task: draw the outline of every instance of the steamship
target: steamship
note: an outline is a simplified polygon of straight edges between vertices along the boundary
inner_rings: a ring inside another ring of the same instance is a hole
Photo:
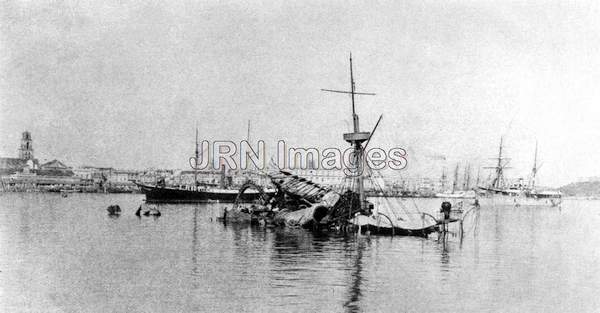
[[[260,190],[251,189],[245,190],[241,189],[235,189],[215,188],[199,186],[195,188],[193,186],[184,188],[174,187],[167,187],[159,184],[155,185],[148,185],[136,182],[136,184],[146,196],[146,202],[153,203],[194,203],[211,202],[215,201],[227,203],[233,203],[237,201],[246,202],[251,202],[259,199],[264,195],[269,193],[269,191],[265,192]]]
[[[260,186],[249,180],[239,188],[231,188],[231,177],[227,177],[225,173],[225,166],[221,164],[221,177],[219,185],[209,184],[203,184],[198,181],[198,175],[197,170],[198,166],[197,162],[200,158],[198,146],[198,131],[196,128],[196,140],[194,185],[190,186],[166,186],[164,179],[160,180],[154,185],[149,185],[138,182],[134,182],[146,196],[146,202],[151,203],[193,203],[216,202],[228,203],[243,202],[251,202],[259,200],[274,194],[275,190],[265,190]]]
[[[479,186],[478,189],[480,196],[479,200],[484,204],[495,205],[528,206],[551,206],[549,207],[559,206],[562,202],[562,194],[560,191],[548,190],[539,190],[536,186],[536,175],[539,168],[537,164],[537,142],[536,144],[534,161],[530,177],[529,182],[525,182],[521,177],[517,182],[510,184],[506,184],[504,177],[504,169],[506,169],[508,164],[508,159],[502,156],[503,146],[503,141],[501,137],[498,157],[496,158],[497,164],[489,169],[493,169],[496,172],[494,177],[487,186]]]

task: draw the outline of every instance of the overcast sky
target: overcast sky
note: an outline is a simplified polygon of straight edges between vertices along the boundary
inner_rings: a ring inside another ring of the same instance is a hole
[[[85,164],[126,168],[166,167],[184,168],[193,152],[194,128],[197,120],[201,139],[245,139],[248,119],[252,121],[252,139],[264,139],[270,147],[281,138],[293,146],[344,146],[341,135],[351,122],[349,100],[345,95],[322,93],[321,88],[348,89],[348,52],[354,55],[357,90],[377,93],[376,97],[361,97],[356,101],[362,129],[371,129],[381,113],[385,117],[371,145],[408,149],[408,174],[438,176],[444,166],[452,170],[457,162],[470,162],[473,168],[490,164],[487,158],[496,155],[500,136],[505,136],[507,154],[512,158],[510,176],[526,176],[532,164],[536,139],[543,164],[539,178],[543,185],[563,185],[580,177],[600,175],[600,13],[598,1],[565,1],[394,1],[384,2],[312,1],[254,1],[250,2],[170,1],[3,1],[1,10],[0,65],[0,156],[16,156],[21,131],[32,131],[36,158],[59,159],[72,166]]]

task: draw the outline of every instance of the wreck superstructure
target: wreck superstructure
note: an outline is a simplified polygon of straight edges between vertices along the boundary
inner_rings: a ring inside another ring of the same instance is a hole
[[[350,184],[342,191],[332,189],[286,171],[279,170],[268,174],[277,191],[273,197],[265,203],[254,205],[249,208],[236,204],[233,208],[224,210],[223,220],[238,221],[242,220],[259,223],[271,223],[278,225],[301,227],[324,231],[353,232],[368,232],[372,234],[401,235],[426,237],[430,233],[438,231],[448,223],[456,221],[458,219],[447,219],[442,221],[429,214],[421,212],[414,212],[408,215],[400,216],[396,213],[386,214],[365,198],[364,182],[367,170],[365,150],[374,132],[381,121],[381,116],[372,132],[361,131],[359,125],[359,117],[355,109],[355,95],[375,95],[371,93],[356,92],[352,62],[352,58],[350,54],[350,91],[322,89],[324,91],[350,95],[351,101],[353,127],[351,132],[343,134],[343,139],[352,145],[351,165],[343,171]],[[390,207],[392,213],[398,208]],[[399,211],[407,211],[406,207]]]

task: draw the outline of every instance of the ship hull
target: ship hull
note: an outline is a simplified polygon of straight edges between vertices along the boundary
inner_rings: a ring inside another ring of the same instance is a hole
[[[562,195],[558,192],[541,192],[519,191],[499,189],[479,187],[480,195],[478,198],[480,204],[488,206],[513,206],[517,207],[524,206],[530,206],[553,207],[560,206],[562,202]]]
[[[227,203],[234,203],[238,197],[239,191],[234,189],[226,189],[196,190],[198,191],[166,187],[162,187],[139,184],[136,184],[146,196],[146,202],[157,203],[203,203],[217,201]],[[252,190],[248,190],[241,195],[240,200],[243,202],[251,202],[257,200],[261,197],[262,193]]]
[[[435,198],[452,199],[473,199],[477,196],[473,193],[459,192],[461,193],[439,193],[435,194]]]
[[[512,206],[516,207],[527,206],[552,207],[559,206],[562,202],[562,198],[538,198],[522,196],[498,195],[491,195],[478,198],[479,203],[483,206]]]
[[[436,221],[425,223],[423,221],[419,222],[410,220],[396,221],[392,224],[392,220],[373,215],[369,216],[363,215],[358,215],[354,218],[348,221],[354,226],[356,232],[364,233],[369,232],[370,234],[377,235],[407,236],[426,237],[430,234],[439,230],[439,225]],[[451,221],[455,222],[456,220]]]

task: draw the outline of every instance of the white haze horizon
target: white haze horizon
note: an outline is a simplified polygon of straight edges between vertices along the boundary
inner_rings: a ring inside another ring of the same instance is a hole
[[[538,142],[539,184],[557,187],[587,176],[600,176],[600,165],[594,158],[600,150],[600,50],[600,4],[593,1],[550,1],[525,3],[452,1],[347,2],[343,1],[290,3],[271,1],[257,2],[221,1],[165,3],[106,1],[101,3],[80,1],[4,1],[0,20],[0,157],[16,157],[22,131],[31,131],[35,157],[41,160],[59,159],[70,166],[90,165],[123,168],[188,168],[188,158],[194,155],[195,130],[198,125],[201,140],[245,140],[249,120],[251,142],[260,139],[273,147],[279,139],[295,147],[348,147],[341,134],[349,131],[351,120],[349,97],[320,91],[324,89],[349,89],[348,55],[352,51],[357,92],[374,92],[376,96],[356,97],[361,130],[370,132],[382,113],[384,117],[370,144],[381,148],[400,147],[406,149],[408,163],[402,175],[439,178],[443,170],[450,176],[457,164],[475,169],[494,165],[490,158],[497,156],[500,137],[504,137],[505,155],[511,159],[507,177],[528,177]]]

